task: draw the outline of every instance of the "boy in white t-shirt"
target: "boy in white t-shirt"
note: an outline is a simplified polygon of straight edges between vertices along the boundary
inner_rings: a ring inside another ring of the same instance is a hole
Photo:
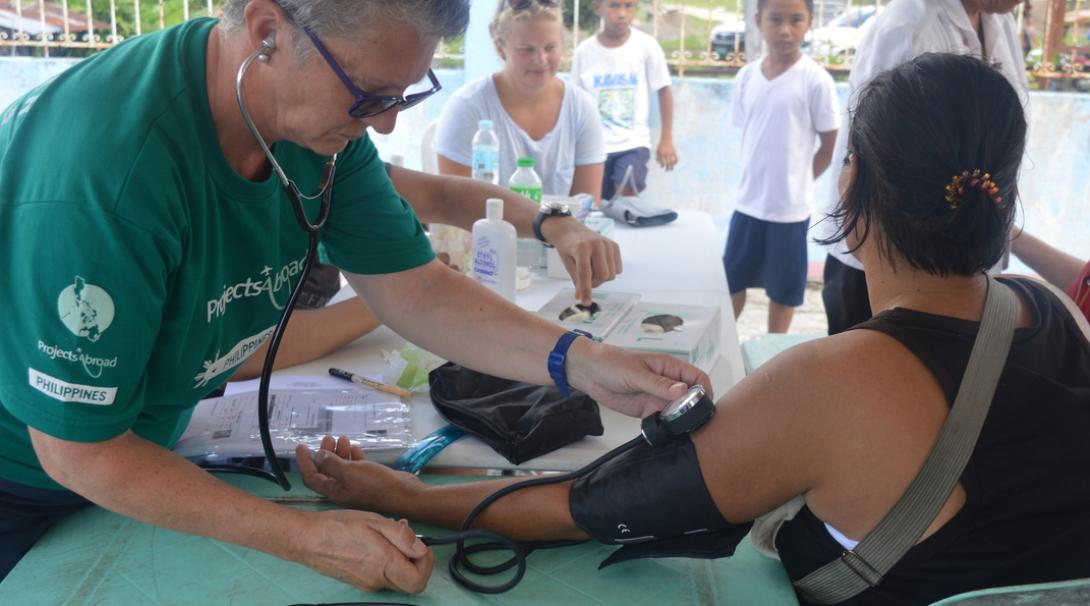
[[[764,287],[770,299],[768,326],[769,333],[787,333],[796,307],[803,303],[807,269],[806,237],[814,198],[814,180],[830,166],[840,120],[839,104],[832,76],[799,49],[812,21],[813,0],[758,0],[757,23],[768,51],[762,61],[746,65],[735,78],[732,106],[732,123],[743,130],[743,173],[735,212],[731,219],[723,260],[736,318],[744,308],[747,287]]]
[[[606,158],[602,199],[612,199],[631,166],[636,188],[626,187],[621,195],[635,195],[645,188],[651,144],[650,130],[648,126],[651,93],[657,91],[661,118],[661,131],[655,158],[663,168],[671,171],[678,161],[672,138],[673,118],[673,101],[670,85],[670,76],[662,49],[653,37],[631,27],[638,4],[637,0],[594,0],[593,9],[603,21],[603,28],[597,35],[582,42],[575,51],[571,70],[572,82],[591,93],[596,98],[600,116],[604,127]]]

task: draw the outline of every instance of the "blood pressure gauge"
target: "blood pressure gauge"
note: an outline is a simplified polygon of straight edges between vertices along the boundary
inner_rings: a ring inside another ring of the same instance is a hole
[[[660,413],[650,415],[643,420],[641,425],[643,437],[653,446],[662,446],[672,441],[675,437],[687,434],[701,427],[711,419],[715,411],[715,404],[707,397],[705,387],[695,384],[686,394],[667,405]]]

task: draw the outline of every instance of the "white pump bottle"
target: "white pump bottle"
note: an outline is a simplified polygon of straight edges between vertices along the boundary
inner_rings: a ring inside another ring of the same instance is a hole
[[[473,248],[472,261],[472,272],[474,279],[510,301],[515,302],[517,263],[517,231],[513,225],[503,220],[503,199],[492,198],[486,201],[486,217],[474,223],[472,231]]]

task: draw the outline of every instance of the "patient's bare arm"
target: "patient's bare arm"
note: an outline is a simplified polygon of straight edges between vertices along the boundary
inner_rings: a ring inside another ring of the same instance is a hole
[[[459,528],[467,515],[479,502],[504,486],[522,481],[518,478],[442,485],[428,485],[410,473],[395,471],[382,465],[365,460],[359,447],[351,445],[345,437],[337,441],[327,436],[318,452],[312,452],[304,446],[298,447],[296,454],[303,481],[308,487],[340,504],[355,508],[376,511],[428,524],[449,528]],[[506,495],[488,507],[473,523],[473,527],[491,530],[516,540],[568,540],[589,538],[573,522],[569,509],[568,500],[571,482],[531,487]]]

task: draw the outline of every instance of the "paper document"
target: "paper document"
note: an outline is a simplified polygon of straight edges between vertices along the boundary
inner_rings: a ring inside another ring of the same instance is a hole
[[[269,425],[274,447],[278,455],[293,456],[296,445],[303,444],[317,450],[324,435],[347,436],[366,451],[395,457],[413,444],[410,409],[395,396],[371,390],[359,390],[350,385],[343,389],[303,390],[271,390],[269,396]],[[258,425],[257,390],[200,401],[196,407],[186,432],[174,447],[176,453],[185,458],[203,457],[221,459],[262,456],[263,452]],[[388,458],[380,455],[376,460]]]

